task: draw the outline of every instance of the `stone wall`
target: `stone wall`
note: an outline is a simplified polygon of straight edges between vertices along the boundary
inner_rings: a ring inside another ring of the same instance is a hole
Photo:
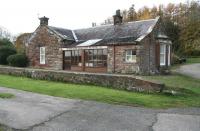
[[[29,59],[31,68],[32,67],[41,68],[46,68],[50,69],[61,70],[63,67],[63,54],[61,48],[60,50],[61,44],[61,39],[57,38],[59,37],[54,34],[56,33],[51,32],[48,28],[48,27],[44,25],[45,26],[39,26],[37,30],[33,33],[28,44],[28,49],[27,47],[26,53]],[[40,64],[40,47],[45,47],[45,64],[43,65]]]
[[[158,72],[158,67],[156,62],[157,56],[155,56],[160,54],[156,54],[156,47],[157,41],[156,41],[153,33],[151,33],[140,42],[141,47],[139,53],[138,53],[140,58],[139,58],[140,60],[139,65],[140,69],[140,73],[145,74],[154,74]]]
[[[144,80],[138,77],[136,77],[129,75],[119,75],[107,74],[87,73],[59,71],[51,70],[36,69],[24,68],[4,67],[0,67],[0,74],[6,74],[18,76],[23,76],[36,79],[47,80],[65,82],[80,84],[86,84],[97,85],[112,88],[127,90],[131,91],[160,92],[163,90],[164,86],[163,84],[156,83]]]
[[[140,47],[139,45],[127,45],[125,46],[109,46],[108,49],[108,69],[107,69],[109,73],[124,73],[129,74],[138,73],[139,71],[139,66],[138,61],[139,61],[138,56],[138,54],[139,56],[138,51]],[[125,61],[125,54],[126,50],[127,50],[130,49],[136,50],[136,63],[129,63]]]

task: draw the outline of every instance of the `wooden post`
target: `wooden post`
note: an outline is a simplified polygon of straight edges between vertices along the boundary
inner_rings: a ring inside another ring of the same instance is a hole
[[[81,54],[82,66],[82,71],[85,71],[85,53],[84,49],[81,50]]]

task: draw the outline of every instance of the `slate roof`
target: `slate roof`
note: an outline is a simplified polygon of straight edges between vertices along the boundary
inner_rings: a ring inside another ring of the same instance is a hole
[[[75,40],[74,36],[73,35],[72,30],[68,29],[60,28],[51,26],[47,26],[52,30],[56,32],[54,33],[56,33],[62,37],[63,38],[70,40]]]
[[[97,39],[108,39],[123,38],[132,37],[136,39],[145,34],[151,26],[154,26],[157,22],[157,20],[155,19],[149,19],[151,20],[138,21],[126,23],[122,23],[121,25],[111,25],[99,26],[91,28],[83,29],[74,30],[75,33],[78,39],[81,40]]]
[[[107,39],[103,39],[100,41],[94,44],[93,46],[101,46],[114,45],[118,45],[131,43],[132,44],[136,44],[135,40],[137,39],[134,37],[125,37],[123,38],[119,38]]]
[[[157,19],[152,19],[146,20],[123,23],[119,25],[112,25],[114,24],[108,25],[100,26],[89,28],[73,30],[66,29],[48,26],[60,35],[65,38],[69,40],[73,40],[77,43],[89,41],[89,40],[102,39],[102,40],[94,44],[95,46],[98,45],[108,45],[112,43],[121,42],[121,43],[126,42],[131,42],[133,43],[137,41],[140,41],[147,35],[151,32],[158,21],[159,18],[155,18]],[[73,44],[76,45],[78,45],[77,44]]]

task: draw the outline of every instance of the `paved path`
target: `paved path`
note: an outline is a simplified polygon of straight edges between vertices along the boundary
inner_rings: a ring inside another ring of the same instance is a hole
[[[200,131],[200,108],[173,109],[163,110],[148,109],[144,108],[115,105],[87,101],[66,99],[37,94],[28,92],[11,89],[0,87],[0,92],[7,92],[15,94],[15,98],[7,99],[0,99],[0,124],[4,125],[3,128],[14,130],[39,131],[153,131]]]
[[[178,69],[177,70],[179,73],[190,76],[194,78],[200,79],[200,63],[196,64],[184,65],[182,66]]]

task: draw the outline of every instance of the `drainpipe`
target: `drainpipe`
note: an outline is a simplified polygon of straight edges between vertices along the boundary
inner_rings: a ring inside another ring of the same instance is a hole
[[[114,74],[115,72],[115,44],[113,49],[114,55],[113,54],[114,59],[113,57],[114,64],[113,62],[114,66]]]
[[[148,65],[149,63],[148,70],[150,76],[150,54],[151,42],[151,37],[149,35],[149,60]]]
[[[62,51],[62,69],[65,70],[65,51]]]
[[[83,48],[81,51],[81,56],[82,62],[81,60],[82,64],[82,71],[85,71],[85,50]]]

